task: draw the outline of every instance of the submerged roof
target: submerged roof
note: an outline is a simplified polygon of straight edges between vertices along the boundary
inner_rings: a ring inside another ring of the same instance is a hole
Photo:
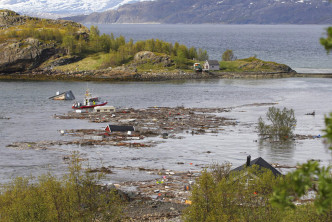
[[[283,175],[280,172],[273,167],[267,162],[262,158],[260,157],[255,159],[251,161],[250,160],[250,165],[248,166],[258,165],[259,167],[259,169],[264,168],[265,168],[272,171],[272,173],[276,176]],[[240,166],[230,171],[241,171],[245,169],[247,167],[246,164],[244,164]]]
[[[133,126],[126,126],[112,125],[108,125],[105,130],[109,130],[107,129],[108,127],[110,132],[115,131],[123,132],[128,131],[135,131]]]

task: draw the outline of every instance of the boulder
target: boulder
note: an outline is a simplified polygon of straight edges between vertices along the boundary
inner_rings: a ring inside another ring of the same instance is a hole
[[[174,63],[174,61],[169,56],[165,54],[157,55],[155,53],[148,51],[142,51],[137,53],[136,53],[134,57],[134,63],[138,65],[140,64],[149,63],[155,64],[162,63],[164,67],[168,67],[173,65]]]

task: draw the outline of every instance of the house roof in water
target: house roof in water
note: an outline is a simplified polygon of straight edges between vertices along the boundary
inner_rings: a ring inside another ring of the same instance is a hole
[[[218,61],[216,60],[208,60],[206,61],[210,64],[209,65],[219,66],[220,65]]]
[[[268,163],[262,158],[260,157],[255,159],[251,161],[250,160],[250,165],[248,166],[257,165],[259,166],[259,170],[261,168],[265,168],[272,171],[272,173],[276,176],[282,175],[282,174]],[[245,169],[246,168],[246,164],[244,164],[240,166],[230,171],[241,171]]]
[[[135,131],[133,126],[126,126],[112,125],[108,125],[105,130],[112,132],[117,131],[122,132],[131,131]]]

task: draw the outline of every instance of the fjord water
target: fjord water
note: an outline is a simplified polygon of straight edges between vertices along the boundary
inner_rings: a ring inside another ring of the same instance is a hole
[[[187,46],[206,49],[211,59],[220,60],[223,52],[230,48],[238,58],[246,58],[252,56],[257,56],[257,58],[268,61],[272,61],[288,65],[297,72],[304,73],[332,73],[332,54],[328,55],[319,42],[320,37],[326,37],[326,29],[329,25],[215,25],[211,24],[191,25],[141,24],[109,24],[105,25],[97,24],[101,32],[108,34],[112,33],[116,36],[123,35],[128,42],[131,37],[134,41],[140,40],[153,39],[160,39],[169,42],[178,42]]]
[[[87,158],[92,166],[99,166],[140,167],[152,169],[191,170],[198,170],[211,163],[229,161],[236,167],[244,162],[248,153],[254,158],[261,156],[269,162],[287,165],[293,165],[312,159],[320,160],[325,165],[329,163],[331,156],[324,145],[322,138],[295,141],[291,144],[280,146],[272,144],[261,144],[255,141],[258,139],[256,127],[257,119],[265,114],[270,105],[257,105],[261,103],[277,103],[276,107],[285,107],[294,109],[297,120],[296,133],[303,135],[321,135],[324,127],[324,115],[332,111],[332,79],[310,78],[289,78],[285,79],[243,80],[238,79],[230,80],[177,81],[155,82],[99,83],[88,82],[88,86],[94,93],[109,101],[109,104],[118,107],[144,108],[153,106],[216,107],[231,108],[231,112],[220,113],[219,115],[237,120],[237,126],[223,127],[219,134],[192,135],[188,133],[183,133],[184,139],[173,139],[151,138],[145,139],[160,142],[156,147],[138,149],[110,146],[57,146],[44,150],[19,150],[5,146],[14,142],[27,142],[69,140],[74,139],[69,136],[61,136],[59,131],[71,129],[104,129],[106,123],[91,123],[86,120],[64,120],[52,118],[54,114],[64,114],[71,110],[72,101],[55,101],[47,99],[58,91],[72,90],[78,101],[82,100],[87,84],[83,82],[22,82],[16,81],[0,82],[0,139],[0,181],[6,181],[10,178],[20,176],[38,175],[49,171],[60,174],[64,172],[65,166],[62,156],[69,155],[71,151],[78,150]],[[143,179],[147,179],[147,174],[137,176],[135,171],[111,175],[112,179],[117,181]],[[315,116],[304,115],[313,111],[317,112]]]
[[[296,133],[303,135],[321,135],[324,127],[324,115],[332,111],[332,79],[304,78],[249,80],[218,80],[116,83],[46,82],[0,81],[0,181],[4,182],[13,177],[20,176],[38,175],[49,171],[60,174],[64,172],[65,166],[62,157],[77,149],[88,158],[91,165],[124,166],[179,170],[198,170],[209,163],[229,161],[235,166],[242,164],[249,153],[254,158],[260,156],[270,162],[288,165],[305,162],[309,159],[316,159],[326,166],[332,157],[324,146],[321,138],[302,140],[283,146],[271,144],[258,144],[256,127],[257,119],[265,114],[269,106],[258,106],[252,104],[261,103],[277,103],[277,107],[294,108],[297,121]],[[6,146],[14,142],[27,142],[69,140],[74,138],[60,135],[59,130],[96,128],[103,129],[106,124],[91,123],[85,120],[62,120],[53,118],[53,114],[64,114],[71,110],[72,101],[54,101],[47,99],[58,91],[72,90],[78,101],[82,100],[87,86],[96,94],[108,100],[110,105],[121,107],[146,108],[151,106],[220,107],[232,107],[231,112],[219,114],[237,120],[237,127],[226,127],[218,134],[194,135],[183,133],[184,139],[171,139],[151,138],[159,143],[156,147],[137,149],[108,146],[57,146],[44,150],[17,150]],[[261,59],[285,63],[300,72],[332,72],[332,56],[327,54],[317,40],[323,36],[325,26],[317,25],[169,25],[123,25],[116,24],[112,25],[98,25],[102,33],[114,33],[115,36],[123,35],[128,39],[139,40],[155,38],[208,50],[211,59],[219,59],[223,51],[231,48],[239,59],[255,55]],[[147,175],[134,175],[134,170],[129,173],[110,175],[114,180],[144,179]],[[313,111],[317,112],[315,116],[304,115]]]

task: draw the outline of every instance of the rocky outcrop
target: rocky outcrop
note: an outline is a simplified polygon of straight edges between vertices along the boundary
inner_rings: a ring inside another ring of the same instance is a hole
[[[0,29],[5,29],[14,26],[20,25],[24,25],[28,22],[30,21],[37,22],[43,22],[46,24],[50,24],[62,26],[64,27],[69,26],[80,28],[82,33],[87,32],[88,32],[88,29],[84,26],[82,24],[71,21],[64,20],[60,20],[44,19],[34,17],[26,16],[22,16],[17,13],[13,11],[7,10],[0,10]]]
[[[19,72],[25,71],[27,70],[31,70],[37,67],[52,56],[56,54],[58,50],[56,48],[54,44],[47,44],[40,41],[32,38],[28,38],[18,42],[6,42],[0,44],[0,72],[4,73]]]
[[[289,73],[296,72],[288,66],[284,64],[282,64],[271,62],[265,62],[261,60],[257,59],[255,59],[255,60],[242,65],[239,68],[245,72],[245,71],[249,70],[262,70],[263,72],[270,73]]]
[[[29,71],[35,69],[40,65],[51,57],[61,52],[61,54],[65,55],[64,51],[61,47],[61,41],[52,40],[46,41],[40,39],[21,37],[16,35],[12,35],[9,33],[21,32],[26,31],[27,27],[40,27],[53,29],[57,29],[61,32],[65,31],[69,27],[76,27],[76,33],[73,33],[77,39],[79,38],[87,40],[89,35],[89,30],[83,25],[71,21],[44,19],[26,16],[22,16],[10,10],[0,10],[0,34],[2,38],[0,38],[0,73],[8,73]],[[80,60],[76,58],[61,58],[49,65],[50,67],[58,65],[68,64],[68,63]]]
[[[163,64],[164,67],[169,67],[173,65],[174,65],[174,61],[169,56],[165,54],[161,55],[156,55],[155,53],[148,51],[142,51],[135,54],[133,63],[134,65],[138,65],[146,63],[157,64]]]

